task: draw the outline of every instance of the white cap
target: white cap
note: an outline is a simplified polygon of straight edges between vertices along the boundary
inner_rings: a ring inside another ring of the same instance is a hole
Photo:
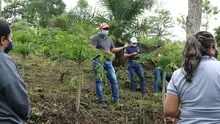
[[[137,38],[135,37],[133,37],[130,39],[131,43],[138,43],[137,40]]]

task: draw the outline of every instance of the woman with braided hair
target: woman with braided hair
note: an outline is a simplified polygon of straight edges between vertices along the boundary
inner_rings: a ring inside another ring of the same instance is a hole
[[[176,70],[173,74],[167,89],[167,94],[166,101],[164,107],[164,115],[168,117],[176,118],[180,119],[178,121],[179,124],[220,124],[220,62],[216,59],[218,55],[217,46],[214,36],[210,33],[206,31],[199,31],[193,36],[191,36],[187,39],[183,53],[183,63],[181,69]],[[179,109],[180,103],[181,105],[181,109]]]

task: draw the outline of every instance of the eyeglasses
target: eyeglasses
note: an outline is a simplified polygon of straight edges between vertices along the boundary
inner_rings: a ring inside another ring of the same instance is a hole
[[[136,43],[131,43],[134,44],[138,44]]]

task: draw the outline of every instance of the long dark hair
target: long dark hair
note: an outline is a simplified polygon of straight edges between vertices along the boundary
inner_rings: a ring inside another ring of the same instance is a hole
[[[207,56],[211,56],[211,55],[210,51],[209,51],[211,47],[215,48],[216,44],[216,42],[214,36],[210,33],[206,31],[199,31],[194,35],[189,37],[186,42],[183,53],[183,64],[182,66],[185,72],[186,72],[185,77],[187,82],[192,82],[192,78],[194,74],[197,67],[198,67],[201,60],[202,56],[207,55]]]

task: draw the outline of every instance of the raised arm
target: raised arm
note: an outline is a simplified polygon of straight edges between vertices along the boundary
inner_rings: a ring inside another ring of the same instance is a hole
[[[125,49],[126,48],[130,46],[131,45],[127,43],[122,47],[116,47],[118,48],[115,47],[110,50],[115,53],[116,52],[118,52]]]

